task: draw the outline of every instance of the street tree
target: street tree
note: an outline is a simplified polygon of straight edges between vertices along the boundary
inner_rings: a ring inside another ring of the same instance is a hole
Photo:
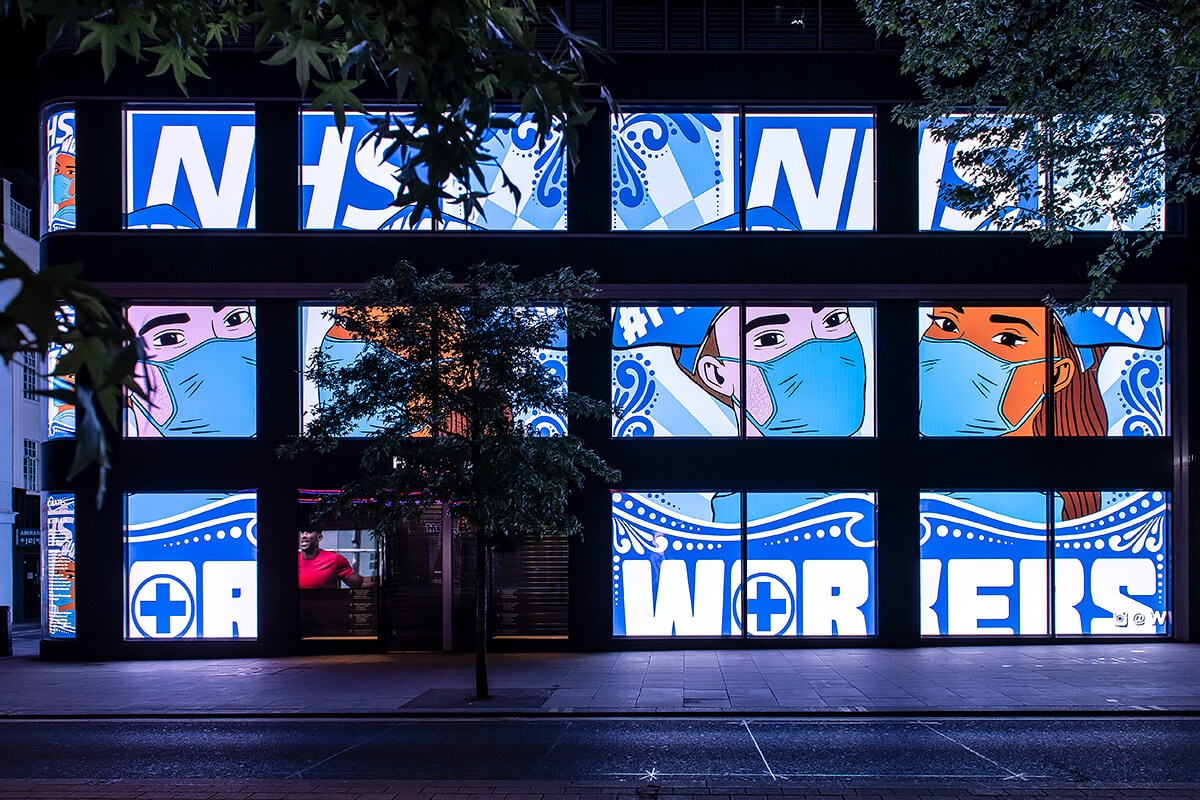
[[[169,76],[185,95],[189,81],[205,79],[210,55],[250,30],[265,66],[294,69],[298,94],[311,98],[310,109],[331,109],[343,128],[347,109],[366,112],[362,97],[415,106],[413,126],[398,125],[388,113],[373,117],[373,133],[387,157],[404,147],[405,165],[397,174],[396,207],[413,207],[408,219],[431,218],[436,227],[446,207],[458,206],[463,219],[481,210],[483,166],[495,161],[483,146],[489,129],[513,124],[496,113],[498,105],[516,106],[536,124],[540,142],[558,132],[572,164],[578,163],[578,129],[593,116],[584,94],[609,97],[603,86],[589,81],[584,57],[603,53],[591,40],[574,34],[552,13],[540,14],[533,0],[416,0],[399,4],[375,0],[221,0],[197,3],[132,0],[19,0],[0,5],[0,13],[45,26],[47,48],[64,39],[78,41],[77,55],[96,51],[106,80],[119,66],[120,58],[151,62],[150,76]],[[58,363],[56,397],[76,406],[77,444],[71,477],[93,463],[100,467],[100,493],[109,467],[107,437],[117,430],[125,390],[137,391],[133,376],[139,347],[117,304],[79,279],[79,265],[35,269],[6,249],[0,262],[0,279],[19,283],[17,299],[0,313],[0,356],[7,362],[19,351],[46,352],[51,345],[70,345],[73,355]],[[552,49],[534,49],[539,26],[554,31]],[[503,175],[504,187],[519,198],[519,190]]]
[[[930,120],[936,139],[973,145],[958,148],[953,162],[965,183],[941,188],[942,198],[995,230],[1029,231],[1033,239],[1049,245],[1062,244],[1083,230],[1109,230],[1109,243],[1089,267],[1091,286],[1077,306],[1102,299],[1115,283],[1117,273],[1131,258],[1148,256],[1161,239],[1160,207],[1200,191],[1197,134],[1200,123],[1200,6],[1192,0],[1034,0],[1006,4],[983,0],[858,0],[861,12],[880,34],[902,37],[901,69],[918,80],[923,100],[898,108],[895,117],[911,126]]]
[[[499,265],[473,267],[460,284],[443,271],[424,277],[403,261],[388,275],[374,279],[364,292],[337,292],[332,320],[364,347],[348,364],[318,350],[307,375],[325,394],[301,436],[279,450],[283,457],[309,450],[331,452],[347,434],[370,427],[357,475],[314,512],[316,522],[352,519],[385,539],[402,535],[406,524],[434,504],[450,504],[475,537],[475,613],[476,691],[479,698],[488,697],[486,658],[488,636],[489,552],[508,537],[577,534],[581,526],[568,509],[569,495],[591,475],[612,482],[620,477],[563,425],[548,432],[537,419],[577,420],[610,415],[610,405],[567,390],[564,375],[548,370],[541,356],[564,337],[590,335],[606,324],[600,308],[591,302],[593,274],[574,275],[568,268],[526,281],[516,280],[511,267]]]

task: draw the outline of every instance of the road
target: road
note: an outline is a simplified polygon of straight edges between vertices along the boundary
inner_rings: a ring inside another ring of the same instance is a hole
[[[512,780],[545,781],[615,780],[795,782],[852,781],[943,785],[1002,781],[1009,785],[1200,782],[1200,719],[1186,717],[1034,719],[1017,718],[889,720],[685,718],[494,718],[406,719],[361,718],[44,720],[0,718],[0,779],[235,779],[248,777],[276,779]]]

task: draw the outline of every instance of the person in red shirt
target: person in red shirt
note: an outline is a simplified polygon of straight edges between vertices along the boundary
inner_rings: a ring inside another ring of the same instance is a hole
[[[315,589],[338,588],[343,581],[350,588],[358,588],[374,585],[374,579],[366,578],[355,571],[344,557],[336,553],[319,549],[323,534],[319,531],[302,531],[299,535],[298,569],[299,577],[299,589]]]

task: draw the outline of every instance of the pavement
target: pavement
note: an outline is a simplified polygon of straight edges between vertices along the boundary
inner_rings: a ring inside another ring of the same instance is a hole
[[[491,699],[474,700],[474,660],[470,653],[423,653],[164,661],[52,662],[37,658],[37,630],[14,630],[14,656],[0,659],[0,717],[213,716],[479,715],[483,714],[638,715],[667,714],[933,716],[1116,714],[1200,714],[1200,644],[1152,643],[1065,645],[1005,645],[965,647],[643,651],[583,653],[501,653],[488,655]]]

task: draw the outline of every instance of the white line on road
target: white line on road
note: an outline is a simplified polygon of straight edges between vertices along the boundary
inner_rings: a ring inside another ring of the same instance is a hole
[[[772,770],[754,736],[748,725],[748,721],[742,719],[742,725],[750,737],[767,770],[768,775],[774,780],[778,780],[777,776]]]

